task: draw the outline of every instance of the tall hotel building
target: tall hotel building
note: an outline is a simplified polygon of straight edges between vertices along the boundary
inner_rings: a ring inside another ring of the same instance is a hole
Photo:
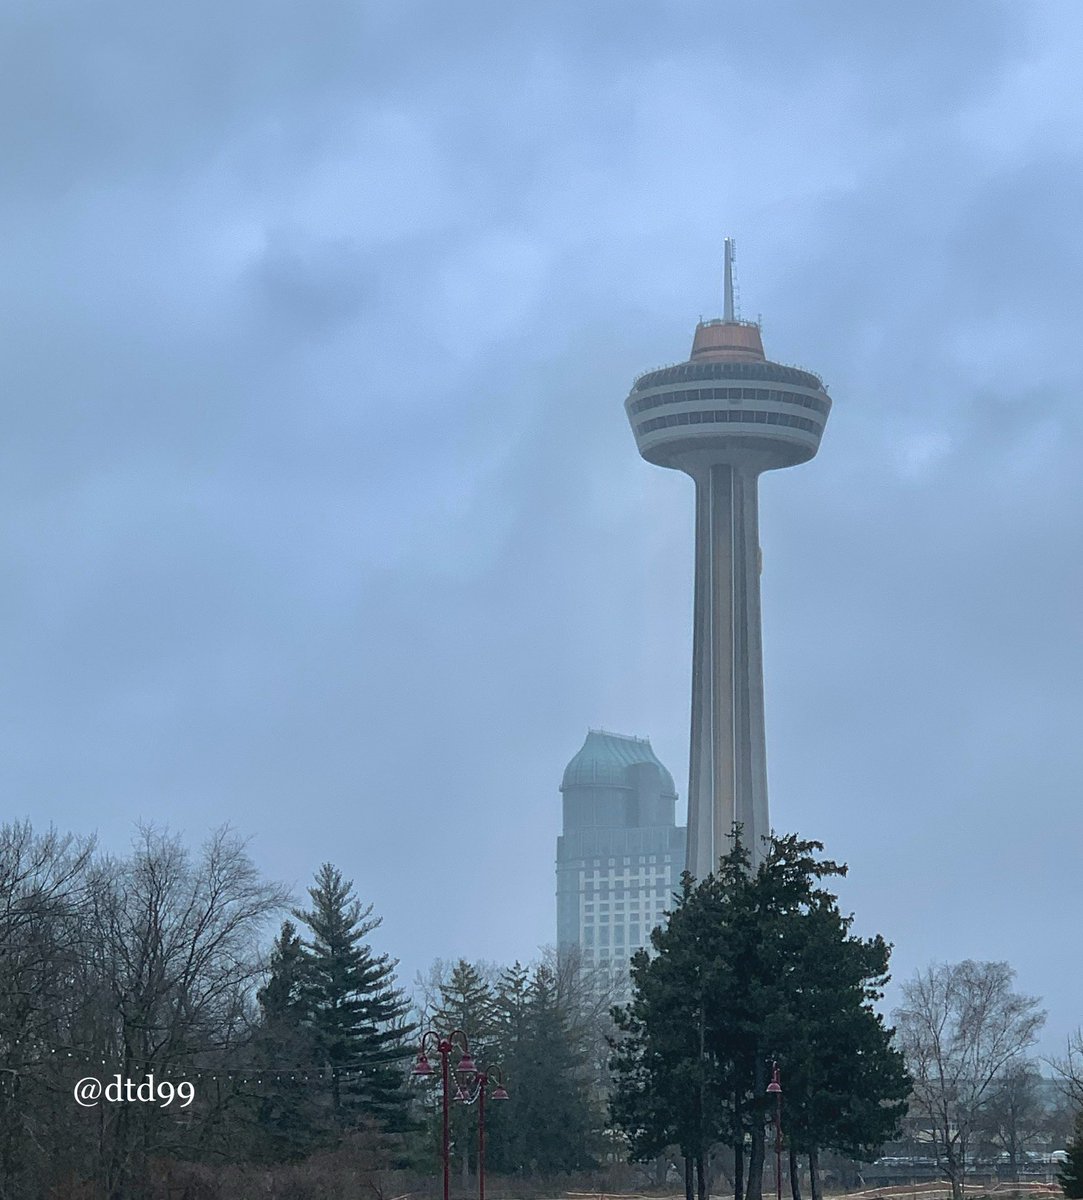
[[[648,739],[591,729],[582,748],[569,762],[562,779],[563,831],[557,844],[557,891],[558,947],[562,952],[579,949],[584,966],[626,970],[628,959],[638,948],[649,945],[649,935],[671,903],[685,865],[686,829],[675,824],[676,789],[671,775],[655,755]]]

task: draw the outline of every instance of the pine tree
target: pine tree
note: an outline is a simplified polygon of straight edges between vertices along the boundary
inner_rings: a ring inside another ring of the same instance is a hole
[[[824,875],[842,875],[846,869],[814,858],[818,844],[786,838],[773,841],[768,861],[755,880],[764,908],[778,911],[774,937],[765,941],[767,971],[784,984],[768,1026],[773,1055],[785,1066],[784,1101],[786,1137],[791,1149],[809,1154],[814,1199],[819,1197],[818,1157],[821,1150],[831,1150],[851,1158],[872,1160],[897,1131],[911,1086],[902,1053],[892,1045],[893,1034],[874,1007],[888,979],[889,947],[880,936],[864,940],[851,935],[852,917],[843,917],[834,895],[814,882]]]
[[[631,1156],[643,1162],[654,1158],[673,1144],[686,1160],[685,1184],[687,1200],[692,1200],[695,1175],[701,1197],[706,1193],[707,1160],[712,1143],[732,1139],[735,1122],[735,1052],[724,1052],[716,1028],[725,1012],[727,1029],[735,1031],[746,1012],[733,1002],[732,964],[718,950],[728,945],[732,956],[738,945],[733,931],[726,927],[736,910],[736,889],[745,885],[740,868],[730,876],[716,875],[697,888],[687,872],[682,880],[682,890],[666,924],[652,931],[653,956],[642,950],[632,959],[633,1001],[613,1012],[619,1035],[614,1041],[611,1064],[617,1079],[610,1100],[611,1118],[627,1139]]]
[[[816,1161],[821,1148],[865,1157],[891,1136],[905,1107],[909,1078],[873,1003],[886,979],[888,948],[882,939],[857,940],[822,879],[845,874],[845,868],[815,855],[823,846],[792,837],[772,838],[767,855],[754,874],[739,839],[714,874],[697,885],[686,875],[681,897],[666,926],[653,934],[654,956],[638,955],[633,968],[635,990],[632,1004],[616,1013],[623,1036],[616,1044],[613,1064],[618,1076],[612,1113],[637,1157],[648,1157],[672,1141],[695,1167],[700,1197],[706,1194],[705,1160],[713,1141],[728,1140],[735,1152],[735,1194],[743,1200],[760,1200],[765,1156],[764,1125],[770,1114],[766,1093],[768,1063],[777,1058],[784,1072],[786,1127],[791,1144],[809,1153],[817,1192]],[[745,1179],[744,1146],[748,1135],[752,1141]],[[691,1173],[686,1168],[686,1194],[692,1199]]]
[[[602,1116],[592,1106],[589,1094],[589,1065],[583,1050],[569,1031],[569,1015],[562,1006],[552,970],[539,965],[530,976],[517,962],[501,979],[496,1000],[499,1055],[511,1101],[492,1108],[494,1117],[490,1160],[495,1170],[545,1176],[594,1166]]]
[[[257,994],[262,1019],[255,1038],[256,1061],[267,1082],[257,1102],[257,1155],[286,1161],[302,1157],[327,1138],[326,1117],[307,1079],[309,1069],[317,1066],[316,1051],[306,992],[307,966],[303,944],[293,923],[287,919],[273,945],[267,981]]]
[[[374,953],[366,939],[382,922],[354,896],[352,886],[332,864],[323,864],[309,893],[313,908],[294,913],[312,935],[306,942],[304,999],[312,1029],[315,1049],[329,1083],[330,1101],[340,1129],[373,1121],[390,1130],[402,1130],[408,1126],[408,1104],[402,1063],[412,1051],[405,1041],[416,1026],[407,1022],[408,1002],[395,984],[395,960]]]
[[[1067,1145],[1068,1161],[1062,1165],[1058,1174],[1058,1180],[1065,1196],[1072,1200],[1083,1198],[1083,1109],[1076,1116],[1074,1135]]]
[[[501,1056],[506,1060],[521,1055],[528,1035],[528,1008],[530,993],[530,971],[517,960],[513,966],[504,970],[501,974],[494,999],[494,1029]]]
[[[439,985],[439,1005],[432,1015],[431,1022],[437,1029],[449,1032],[454,1029],[460,1029],[466,1034],[475,1059],[483,1059],[493,1043],[495,1015],[493,991],[478,967],[461,958],[453,967],[450,976]]]
[[[443,1033],[459,1030],[466,1034],[472,1054],[480,1070],[494,1059],[495,1013],[493,992],[479,969],[462,958],[453,967],[450,976],[439,984],[440,1004],[431,1017],[431,1026]],[[471,1166],[476,1166],[476,1116],[474,1110],[457,1103],[451,1112],[451,1136],[460,1163],[464,1187],[468,1183]],[[434,1077],[433,1086],[438,1086]]]
[[[521,1069],[527,1055],[531,1033],[529,1025],[530,971],[517,961],[503,971],[496,985],[493,1001],[494,1035],[495,1040],[494,1057],[501,1067],[510,1097],[509,1102],[491,1106],[487,1112],[489,1150],[487,1159],[494,1171],[509,1173],[519,1170],[526,1159],[525,1134],[521,1118],[522,1083]]]
[[[304,948],[294,923],[286,919],[272,947],[268,980],[257,994],[265,1027],[299,1029],[304,1025],[308,1012],[305,1002],[304,987],[306,978]]]

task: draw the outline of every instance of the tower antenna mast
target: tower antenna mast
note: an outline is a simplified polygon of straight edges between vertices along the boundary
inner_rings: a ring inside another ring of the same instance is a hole
[[[735,246],[732,238],[727,237],[724,241],[724,309],[723,318],[725,322],[730,323],[735,321],[734,310],[733,267],[735,256]]]

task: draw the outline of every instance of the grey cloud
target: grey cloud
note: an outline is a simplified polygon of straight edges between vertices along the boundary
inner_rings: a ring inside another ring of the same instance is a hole
[[[11,809],[125,844],[132,819],[164,816],[196,838],[226,817],[253,833],[261,866],[298,884],[331,855],[387,916],[384,934],[409,976],[433,957],[522,958],[553,935],[552,868],[560,771],[591,724],[649,735],[683,791],[687,749],[691,520],[690,485],[637,459],[621,404],[635,372],[686,356],[695,318],[718,305],[720,235],[736,232],[745,312],[763,312],[768,353],[822,372],[837,402],[819,458],[763,482],[764,591],[772,809],[777,826],[820,837],[854,866],[846,903],[897,944],[897,976],[932,958],[1008,957],[1051,1008],[1051,1037],[1080,1020],[1056,951],[1071,935],[1073,874],[1059,848],[1078,838],[1079,564],[1078,147],[1043,133],[1042,64],[1083,35],[1075,9],[921,4],[892,12],[855,1],[723,9],[689,0],[666,6],[462,4],[194,5],[163,13],[119,3],[6,9],[2,210],[11,232],[0,282],[5,420],[0,446],[3,781]],[[497,863],[502,897],[462,887],[464,863]],[[433,924],[433,897],[456,895],[458,920]],[[999,881],[1022,861],[1028,886],[1011,892]]]

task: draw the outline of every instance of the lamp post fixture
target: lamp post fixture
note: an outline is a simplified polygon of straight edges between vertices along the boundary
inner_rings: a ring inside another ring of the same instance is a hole
[[[774,1119],[775,1133],[776,1165],[776,1186],[777,1200],[782,1200],[782,1129],[781,1122],[782,1090],[780,1082],[780,1074],[778,1064],[776,1060],[772,1065],[772,1078],[767,1088],[767,1093],[775,1095],[776,1107]]]
[[[440,1058],[442,1087],[442,1142],[443,1200],[449,1200],[450,1192],[449,1121],[449,1059],[452,1051],[458,1043],[461,1056],[456,1070],[472,1077],[476,1072],[475,1064],[470,1054],[467,1036],[462,1030],[456,1029],[447,1034],[430,1029],[422,1035],[417,1059],[411,1073],[416,1077],[426,1077],[434,1072],[425,1051],[431,1040]]]
[[[473,1071],[472,1078],[468,1077],[465,1081],[467,1087],[473,1086],[471,1091],[464,1093],[461,1089],[455,1098],[467,1104],[477,1103],[479,1118],[478,1163],[479,1200],[485,1200],[485,1104],[487,1091],[491,1080],[495,1085],[489,1097],[494,1101],[504,1101],[510,1098],[505,1088],[501,1068],[491,1065],[482,1069]]]

